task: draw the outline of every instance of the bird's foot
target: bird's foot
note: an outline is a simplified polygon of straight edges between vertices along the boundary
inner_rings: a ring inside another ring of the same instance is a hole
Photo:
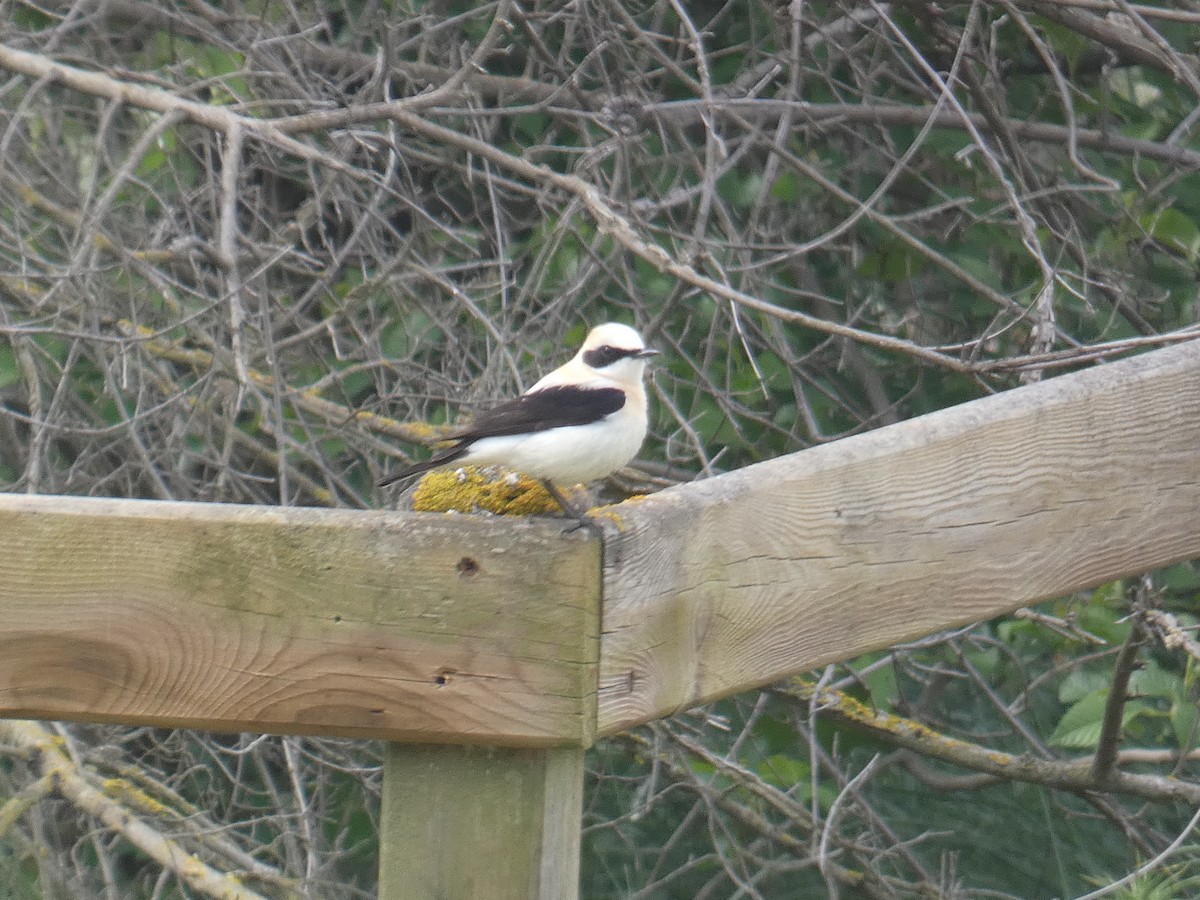
[[[581,510],[568,500],[564,494],[550,481],[544,479],[542,482],[550,495],[557,502],[566,518],[575,520],[573,524],[564,530],[564,534],[572,533],[584,527],[596,527],[596,523],[591,518],[587,510]]]

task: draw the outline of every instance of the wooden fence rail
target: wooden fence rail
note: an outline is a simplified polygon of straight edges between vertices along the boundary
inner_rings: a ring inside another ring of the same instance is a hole
[[[381,848],[381,898],[563,899],[576,895],[583,754],[595,737],[856,654],[1200,554],[1200,344],[1190,343],[1050,380],[622,505],[605,518],[603,538],[556,523],[388,512],[325,511],[0,494],[0,715],[268,732],[389,738]]]
[[[622,530],[606,538],[598,729],[604,735],[710,700],[912,638],[1012,611],[1018,607],[1200,555],[1200,342],[1192,342],[992,396],[703,481],[664,491],[621,511]]]
[[[329,734],[419,742],[478,743],[534,747],[590,743],[594,730],[599,541],[583,532],[565,535],[556,522],[408,514],[36,496],[0,495],[0,623],[0,716],[121,722],[230,731]]]

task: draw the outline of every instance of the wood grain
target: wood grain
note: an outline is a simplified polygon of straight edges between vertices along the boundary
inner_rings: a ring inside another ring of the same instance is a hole
[[[0,716],[89,720],[235,731],[288,732],[521,746],[588,745],[594,730],[600,546],[582,530],[565,536],[560,522],[399,513],[305,510],[201,504],[0,495]]]
[[[571,748],[540,750],[503,748],[410,746],[392,744],[385,759],[383,806],[381,817],[380,900],[570,900],[578,896],[584,765],[584,750]]]
[[[652,496],[614,509],[621,523],[606,534],[598,728],[604,735],[712,699],[928,633],[1006,613],[1020,606],[1200,555],[1200,344],[1193,342],[1025,387]]]

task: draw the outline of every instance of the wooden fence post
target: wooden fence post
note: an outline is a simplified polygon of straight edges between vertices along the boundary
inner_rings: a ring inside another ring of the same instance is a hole
[[[389,743],[385,764],[381,826],[379,900],[573,900],[578,897],[584,750],[580,748],[520,749],[450,745],[412,745]]]

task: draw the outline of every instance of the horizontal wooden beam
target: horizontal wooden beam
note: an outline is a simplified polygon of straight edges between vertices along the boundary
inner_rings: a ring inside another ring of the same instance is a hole
[[[338,511],[11,495],[0,496],[0,716],[89,720],[235,731],[326,733],[417,742],[474,743],[532,747],[589,745],[594,731],[600,543],[584,529],[565,536],[560,522],[385,512]]]
[[[703,481],[674,488],[613,510],[619,522],[606,536],[598,721],[602,734],[911,638],[1005,613],[1020,606],[1200,555],[1200,343],[1193,342],[1024,387]]]

